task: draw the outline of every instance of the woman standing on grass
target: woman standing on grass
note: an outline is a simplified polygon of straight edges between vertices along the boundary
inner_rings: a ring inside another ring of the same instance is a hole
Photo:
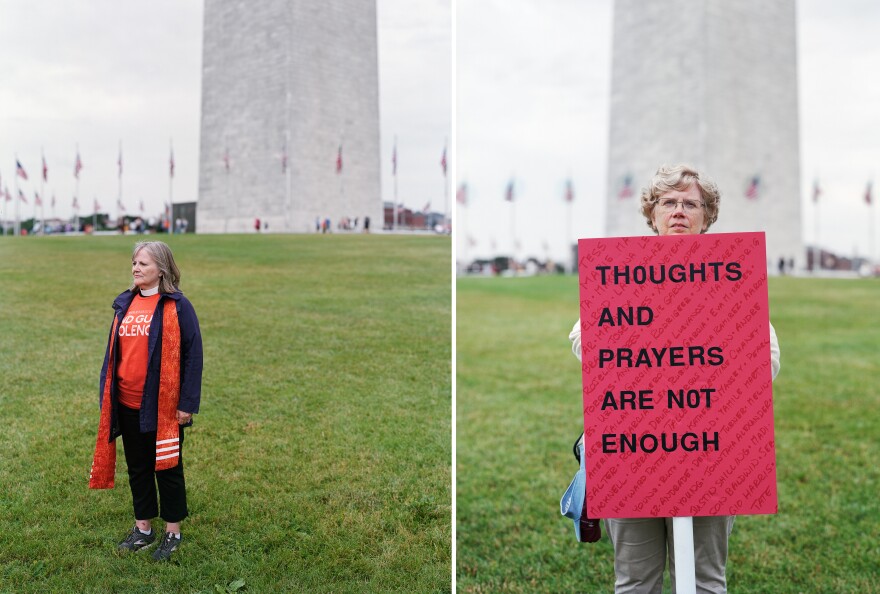
[[[157,541],[150,522],[159,514],[166,523],[165,532],[153,556],[156,561],[168,560],[181,542],[181,521],[188,515],[182,455],[184,427],[192,425],[192,415],[199,410],[203,356],[199,324],[192,305],[179,289],[180,273],[170,249],[164,242],[138,242],[132,253],[132,285],[113,302],[115,314],[100,376],[100,424],[89,486],[93,489],[113,488],[116,459],[115,438],[121,434],[133,501],[135,525],[118,547],[121,552],[142,550]]]
[[[687,166],[680,165],[675,167],[661,167],[653,177],[650,187],[641,191],[641,212],[650,228],[659,236],[702,234],[718,219],[720,192],[715,184]],[[605,518],[605,525],[614,549],[615,593],[661,593],[668,550],[673,550],[672,518]],[[733,527],[735,516],[693,517],[693,538],[695,550],[695,575],[697,592],[726,593],[726,565],[728,554],[728,539]],[[780,367],[780,350],[774,327],[770,325],[770,347],[772,378],[775,379]],[[581,360],[581,327],[579,319],[569,335],[575,356]],[[675,583],[674,566],[669,564],[673,587]]]

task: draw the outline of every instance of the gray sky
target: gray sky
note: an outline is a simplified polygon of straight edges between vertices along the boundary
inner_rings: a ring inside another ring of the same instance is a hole
[[[520,255],[561,259],[567,255],[569,209],[563,200],[566,178],[572,177],[576,197],[570,213],[576,237],[602,236],[604,229],[604,197],[606,189],[611,52],[612,0],[475,0],[457,3],[456,40],[457,109],[456,113],[457,181],[468,183],[469,205],[458,210],[457,257],[481,257],[510,252],[513,225],[521,244]],[[816,209],[811,200],[814,179],[818,178],[822,192],[819,205],[819,244],[845,254],[869,252],[869,213],[876,219],[880,165],[880,4],[870,0],[798,0],[798,20],[801,157],[801,191],[804,241],[811,243],[816,235]],[[503,193],[510,178],[516,180],[515,222]],[[873,212],[864,203],[866,184],[875,180]],[[880,237],[875,237],[873,255],[880,257]]]
[[[52,213],[51,198],[56,197],[55,215],[70,217],[77,184],[73,174],[78,145],[83,165],[79,183],[80,215],[91,214],[95,198],[103,211],[115,215],[119,184],[117,165],[120,141],[123,155],[122,202],[130,214],[139,214],[141,200],[148,216],[159,214],[171,191],[175,202],[197,200],[198,176],[203,2],[158,0],[147,2],[27,0],[6,0],[0,6],[0,174],[0,183],[15,194],[15,155],[25,168],[30,180],[16,180],[30,204],[20,204],[23,219],[34,215],[34,193],[41,191],[41,150],[48,164],[48,179],[41,192],[47,218]],[[430,201],[432,210],[444,209],[444,181],[440,164],[444,143],[451,133],[451,6],[449,0],[377,0],[383,197],[392,201],[391,155],[395,134],[398,138],[398,200],[417,210]],[[169,188],[168,165],[172,140],[175,163],[173,187]],[[0,212],[15,217],[16,196],[11,203],[0,202]]]

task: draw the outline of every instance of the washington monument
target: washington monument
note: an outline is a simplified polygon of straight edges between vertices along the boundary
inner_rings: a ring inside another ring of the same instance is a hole
[[[250,3],[227,0],[205,0],[200,157],[197,229],[201,233],[254,232],[256,218],[270,232],[314,232],[317,219],[330,219],[333,226],[343,218],[358,219],[362,229],[364,217],[370,217],[373,228],[381,223],[377,24],[375,0],[352,2],[344,0],[272,0]]]
[[[638,213],[639,193],[660,164],[688,163],[717,182],[722,193],[720,215],[711,232],[766,231],[768,263],[774,267],[780,257],[804,265],[801,227],[795,0],[765,2],[758,0],[615,0],[614,9],[612,83],[606,231],[607,236],[651,235],[651,231]]]

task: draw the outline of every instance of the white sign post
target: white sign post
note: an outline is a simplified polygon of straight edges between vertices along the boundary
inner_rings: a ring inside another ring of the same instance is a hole
[[[693,530],[693,517],[673,517],[674,552],[676,577],[675,584],[677,594],[696,594],[695,569]]]

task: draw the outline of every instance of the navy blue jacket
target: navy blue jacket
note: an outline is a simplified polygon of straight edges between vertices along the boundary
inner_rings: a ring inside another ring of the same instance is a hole
[[[190,302],[182,293],[161,294],[151,322],[148,344],[148,367],[140,412],[140,432],[157,431],[158,401],[161,364],[161,339],[163,323],[163,308],[166,298],[176,301],[181,340],[180,385],[180,400],[177,408],[182,411],[195,414],[199,409],[203,360],[202,341],[197,317]],[[126,290],[116,298],[113,304],[118,328],[137,293]],[[117,412],[118,402],[116,372],[115,368],[111,375],[112,420],[110,437],[111,441],[120,435]],[[103,398],[107,378],[110,342],[111,336],[108,342],[100,377],[99,390],[99,408]],[[118,366],[119,356],[119,343],[117,339],[114,343],[114,361]]]

